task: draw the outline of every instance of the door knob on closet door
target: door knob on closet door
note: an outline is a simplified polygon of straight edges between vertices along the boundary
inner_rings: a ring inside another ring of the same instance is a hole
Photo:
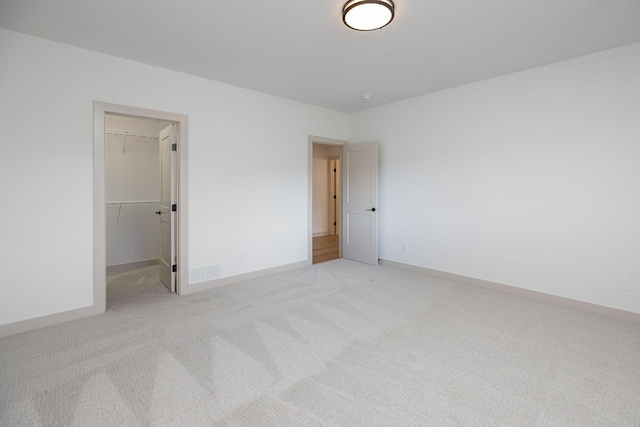
[[[161,215],[161,211],[156,211],[155,214],[160,215]]]
[[[367,211],[370,211],[375,212],[376,210],[376,208],[374,207],[370,209],[367,209]]]

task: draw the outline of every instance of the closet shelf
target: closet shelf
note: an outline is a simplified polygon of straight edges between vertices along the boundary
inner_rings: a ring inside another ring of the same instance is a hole
[[[137,201],[116,201],[106,202],[106,206],[118,206],[117,221],[119,221],[121,210],[123,206],[132,206],[145,205],[160,204],[159,200],[141,200]]]
[[[154,140],[159,141],[159,136],[155,135],[129,131],[125,130],[109,129],[105,129],[105,135],[116,136],[120,136],[124,137],[122,148],[122,153],[124,153],[127,140],[128,137],[133,137],[137,139],[145,139],[149,141]]]
[[[141,200],[139,201],[114,201],[106,202],[107,207],[108,206],[114,206],[133,205],[139,205],[158,204],[160,200]]]
[[[134,132],[125,130],[109,129],[105,129],[105,135],[117,136],[124,137],[124,136],[150,140],[153,139],[158,140],[159,136],[157,135]]]

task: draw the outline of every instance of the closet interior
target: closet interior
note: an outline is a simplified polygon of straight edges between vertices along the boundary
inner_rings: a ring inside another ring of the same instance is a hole
[[[105,157],[106,243],[107,285],[112,284],[126,272],[137,270],[144,272],[143,277],[136,277],[132,286],[144,279],[148,281],[156,281],[160,244],[160,225],[157,213],[159,209],[160,185],[159,132],[171,123],[163,121],[112,115],[105,115]],[[120,286],[120,292],[128,292],[127,286]],[[167,289],[160,283],[158,290],[163,292]]]

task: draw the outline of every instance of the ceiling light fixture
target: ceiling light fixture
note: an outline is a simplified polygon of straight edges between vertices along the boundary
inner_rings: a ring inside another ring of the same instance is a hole
[[[343,7],[343,22],[349,27],[355,30],[362,31],[369,31],[383,28],[393,20],[395,7],[392,0],[348,0]]]

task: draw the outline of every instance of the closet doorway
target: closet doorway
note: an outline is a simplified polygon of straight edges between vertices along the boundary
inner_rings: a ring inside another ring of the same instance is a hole
[[[173,293],[186,294],[187,271],[179,267],[188,265],[187,256],[186,221],[187,217],[186,182],[187,117],[182,115],[95,102],[94,107],[94,313],[99,314],[107,310],[107,294],[109,298],[109,309],[120,309],[138,301],[142,303],[151,296],[169,296]]]
[[[121,305],[131,304],[132,299],[147,296],[155,296],[175,292],[175,284],[170,275],[171,263],[171,249],[173,237],[171,220],[171,193],[174,188],[171,157],[171,144],[175,136],[174,123],[165,121],[107,114],[105,118],[105,170],[107,277],[107,308],[118,309]]]
[[[340,239],[341,221],[341,161],[342,145],[312,143],[312,150],[313,155],[312,164],[312,260],[313,264],[334,260],[341,257],[341,243]]]

